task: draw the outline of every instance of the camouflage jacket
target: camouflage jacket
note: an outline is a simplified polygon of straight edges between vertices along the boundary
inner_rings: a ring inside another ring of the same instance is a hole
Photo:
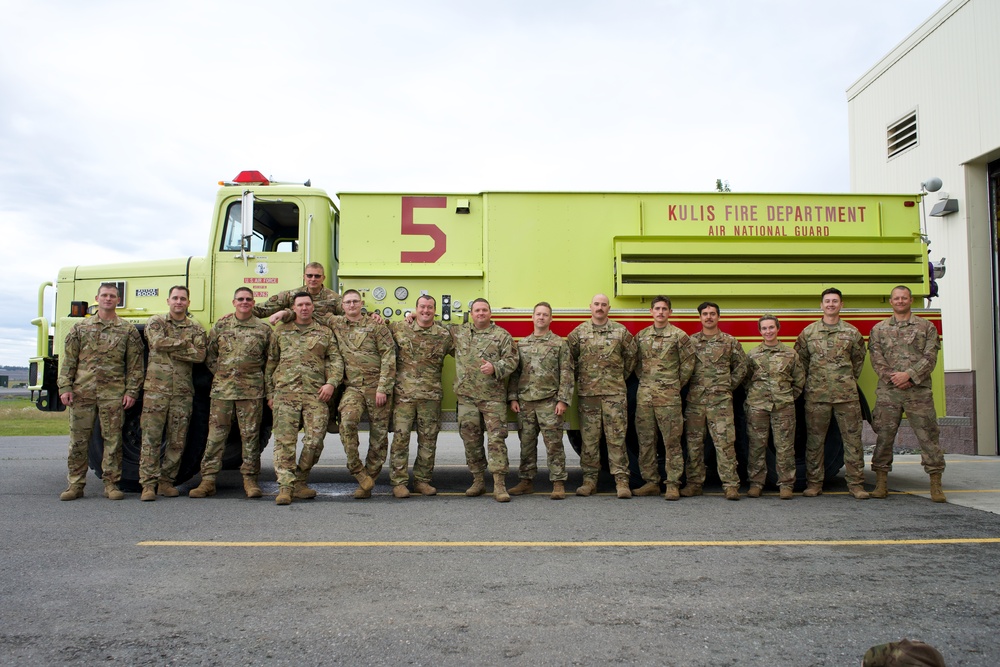
[[[442,379],[442,368],[445,356],[452,353],[454,347],[450,331],[445,327],[435,322],[426,329],[420,326],[414,321],[411,325],[404,322],[389,322],[388,325],[396,344],[396,373],[395,402],[402,402],[428,400],[441,400],[443,396]]]
[[[893,315],[874,326],[869,337],[869,349],[872,364],[881,385],[892,386],[890,375],[895,372],[907,372],[914,385],[930,389],[932,385],[931,375],[937,364],[940,341],[936,328],[932,323],[918,316],[911,314],[909,321],[897,321]]]
[[[746,402],[748,406],[761,410],[774,411],[793,405],[795,400],[803,391],[805,384],[805,370],[795,350],[779,341],[774,347],[762,343],[748,354],[748,370],[746,379],[747,395]]]
[[[143,381],[143,347],[142,338],[133,324],[117,316],[109,322],[105,322],[95,315],[77,322],[67,335],[59,369],[58,384],[60,394],[72,391],[77,399],[106,400],[120,399],[124,396],[138,398]]]
[[[331,328],[336,335],[337,342],[344,364],[346,379],[345,386],[360,389],[371,389],[388,395],[393,392],[396,376],[396,348],[392,335],[386,325],[364,316],[357,322],[352,322],[345,317],[319,314],[313,316],[317,321]]]
[[[335,333],[329,328],[314,321],[306,325],[291,323],[279,323],[271,334],[265,373],[266,395],[269,400],[277,395],[302,393],[315,396],[325,383],[338,387],[344,375],[344,363],[339,351]]]
[[[626,396],[625,380],[634,370],[637,360],[638,351],[634,338],[622,324],[610,320],[603,325],[595,325],[591,320],[587,320],[576,327],[566,339],[575,363],[577,378],[578,396]]]
[[[720,331],[714,336],[705,336],[702,331],[690,336],[696,355],[695,369],[690,380],[687,398],[688,403],[703,405],[717,405],[731,399],[733,391],[742,383],[747,372],[747,357],[740,343],[735,337]]]
[[[207,367],[214,375],[211,391],[211,398],[227,400],[240,400],[261,398],[265,397],[264,373],[271,330],[269,325],[252,316],[245,321],[241,321],[234,315],[219,320],[209,333],[206,360]]]
[[[639,402],[656,406],[681,406],[681,389],[690,379],[696,363],[695,349],[688,335],[674,325],[668,323],[666,327],[659,329],[654,326],[649,326],[637,333],[638,361],[636,367],[636,373],[640,382],[637,397]]]
[[[858,400],[856,381],[860,376],[866,354],[864,340],[857,328],[842,319],[835,325],[825,325],[822,319],[808,325],[797,338],[795,348],[806,370],[805,396],[808,401],[832,403],[850,402]]]
[[[294,303],[294,295],[301,292],[308,292],[307,286],[303,285],[302,287],[292,290],[283,291],[270,297],[266,302],[254,306],[252,313],[255,317],[263,318],[268,317],[277,312],[284,309],[291,310]],[[344,312],[341,303],[341,297],[335,290],[323,287],[317,295],[313,295],[313,301],[315,309],[315,314],[325,314],[338,315]]]
[[[479,331],[472,322],[449,327],[453,339],[456,370],[454,389],[456,395],[474,400],[481,400],[505,402],[507,396],[506,379],[518,365],[518,357],[511,336],[507,331],[492,323],[486,329]],[[491,376],[481,372],[480,368],[485,360],[491,362],[494,367],[494,372]]]
[[[145,333],[149,350],[144,390],[147,396],[156,394],[175,396],[193,396],[192,365],[205,360],[207,348],[207,335],[201,324],[189,317],[179,321],[173,319],[168,315],[155,315],[149,319],[145,327]]]
[[[552,398],[569,405],[572,399],[574,380],[574,372],[572,358],[567,344],[561,337],[551,332],[540,336],[533,334],[521,339],[517,344],[518,364],[509,379],[507,401],[533,401]]]

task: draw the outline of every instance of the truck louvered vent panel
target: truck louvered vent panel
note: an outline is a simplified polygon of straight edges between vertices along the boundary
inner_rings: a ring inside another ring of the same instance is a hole
[[[684,237],[617,237],[615,241],[617,295],[648,296],[659,294],[697,297],[704,294],[782,298],[818,294],[820,285],[838,285],[855,295],[876,296],[888,294],[895,285],[909,285],[916,293],[927,280],[927,263],[922,244],[915,240],[882,238],[876,243],[871,239],[844,237],[837,240],[770,239],[764,253],[759,242],[730,238],[710,240]]]
[[[907,149],[917,145],[918,141],[917,124],[917,113],[915,110],[903,118],[887,127],[887,144],[888,158],[891,158]]]

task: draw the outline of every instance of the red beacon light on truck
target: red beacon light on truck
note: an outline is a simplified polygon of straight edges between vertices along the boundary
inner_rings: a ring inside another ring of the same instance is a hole
[[[261,172],[254,170],[240,172],[232,181],[228,182],[220,181],[219,185],[241,184],[248,185],[269,185],[270,181]]]

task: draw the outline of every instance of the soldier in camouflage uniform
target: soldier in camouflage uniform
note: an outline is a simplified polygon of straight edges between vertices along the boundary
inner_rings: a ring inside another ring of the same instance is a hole
[[[308,475],[323,451],[329,409],[327,404],[344,375],[344,366],[333,331],[313,320],[313,298],[305,291],[294,296],[293,307],[296,317],[294,323],[280,323],[271,336],[265,373],[267,401],[274,414],[274,464],[279,486],[276,505],[288,505],[295,499],[315,498],[317,492],[307,485]],[[303,426],[303,447],[296,467],[295,454],[300,422]]]
[[[271,328],[252,314],[254,299],[252,290],[242,286],[235,291],[233,302],[235,315],[222,317],[209,333],[206,361],[208,368],[214,375],[210,394],[209,431],[201,464],[201,480],[199,486],[191,489],[188,494],[191,498],[204,498],[216,494],[215,479],[222,466],[222,458],[235,411],[243,443],[241,473],[247,498],[261,498],[262,494],[258,483],[261,450],[266,444],[259,441],[265,391],[264,374]]]
[[[796,472],[794,444],[796,426],[795,401],[805,387],[805,370],[796,352],[778,340],[780,324],[776,316],[763,315],[757,325],[764,341],[749,353],[746,380],[746,408],[749,449],[748,463],[749,497],[757,499],[761,494],[766,477],[766,453],[769,432],[773,434],[776,456],[776,465],[781,499],[792,499]]]
[[[113,283],[101,283],[96,298],[98,315],[78,321],[67,335],[58,375],[58,389],[62,403],[70,408],[70,439],[68,459],[68,487],[60,496],[61,500],[73,500],[83,496],[86,477],[88,449],[95,421],[99,418],[104,442],[103,467],[104,496],[118,501],[125,496],[117,487],[121,474],[123,412],[134,405],[143,382],[143,352],[142,339],[134,325],[117,316],[116,309],[119,299],[118,287]]]
[[[624,326],[608,319],[610,303],[606,294],[595,294],[590,305],[591,319],[580,324],[571,332],[567,339],[577,372],[578,408],[582,440],[581,459],[583,482],[575,493],[580,496],[589,496],[595,493],[600,465],[600,437],[603,429],[607,444],[610,471],[615,478],[617,497],[623,499],[630,498],[628,462],[625,447],[625,437],[627,426],[627,395],[625,381],[635,368],[638,351],[634,339]]]
[[[841,319],[842,294],[837,288],[829,288],[822,293],[823,318],[807,326],[796,340],[795,348],[806,370],[807,376],[805,388],[805,415],[807,430],[806,457],[807,489],[802,493],[806,498],[821,495],[825,472],[824,467],[825,441],[831,417],[835,416],[843,439],[844,457],[848,487],[852,497],[861,500],[870,498],[863,485],[863,450],[861,441],[862,417],[856,383],[861,373],[866,353],[863,337],[857,328]]]
[[[488,444],[488,469],[494,476],[494,498],[499,502],[508,502],[510,497],[506,490],[505,478],[508,471],[506,404],[507,390],[505,381],[517,365],[518,357],[509,333],[491,322],[491,305],[484,299],[480,298],[473,301],[470,307],[472,323],[449,327],[453,338],[456,373],[454,388],[457,399],[459,430],[464,443],[467,463],[473,476],[473,483],[466,491],[467,497],[479,496],[485,492],[484,471],[487,466],[487,457],[483,449],[483,424],[486,429]]]
[[[391,467],[390,481],[395,498],[409,497],[407,470],[411,430],[416,424],[417,438],[417,451],[413,468],[414,491],[423,495],[436,495],[436,489],[430,484],[434,467],[437,437],[441,427],[442,369],[445,356],[452,353],[453,343],[449,329],[434,322],[437,301],[431,295],[421,295],[417,300],[414,322],[392,322],[388,324],[396,344],[396,370],[395,403],[393,415],[393,436],[390,453]]]
[[[283,310],[287,310],[294,319],[293,304],[295,295],[302,292],[308,293],[313,299],[315,314],[344,314],[340,295],[335,291],[324,286],[325,274],[323,265],[317,262],[313,262],[306,265],[303,278],[305,283],[299,288],[284,291],[272,296],[262,304],[254,306],[253,315],[259,318],[269,317],[272,324],[276,324],[281,318]]]
[[[519,483],[508,491],[510,495],[533,494],[533,478],[537,472],[537,440],[540,430],[546,447],[549,478],[553,485],[552,499],[565,499],[566,472],[562,422],[564,413],[572,399],[574,380],[572,360],[568,345],[562,338],[551,332],[552,310],[548,302],[541,302],[533,308],[533,334],[520,340],[516,346],[519,362],[509,379],[507,396],[511,409],[518,414],[520,444]]]
[[[339,405],[341,438],[347,457],[347,468],[360,485],[353,495],[357,500],[370,498],[375,479],[380,472],[388,454],[388,430],[396,372],[396,354],[394,340],[387,326],[380,321],[362,314],[361,294],[355,290],[346,290],[342,299],[345,316],[316,315],[315,319],[334,331],[345,368],[345,389]],[[360,460],[358,427],[366,411],[369,418],[369,446],[365,462]]]
[[[871,466],[877,477],[876,488],[871,495],[876,498],[887,498],[887,476],[892,467],[894,442],[904,409],[908,420],[921,446],[923,467],[930,477],[932,501],[945,502],[946,498],[941,487],[941,478],[945,465],[944,455],[939,442],[939,430],[932,392],[931,374],[936,366],[940,343],[935,325],[911,313],[912,293],[906,286],[898,286],[891,291],[890,302],[895,314],[874,326],[870,335],[869,343],[872,365],[879,379],[872,425],[878,436]]]
[[[667,477],[664,499],[674,501],[679,499],[680,478],[685,470],[681,440],[683,426],[681,389],[689,380],[695,367],[695,351],[688,335],[668,322],[672,311],[670,298],[656,295],[652,300],[650,311],[654,323],[637,333],[638,360],[636,370],[639,381],[636,404],[635,423],[639,447],[639,468],[645,484],[632,492],[637,496],[658,495],[660,480],[656,457],[657,429],[662,434],[666,456],[665,469]]]
[[[702,330],[690,337],[696,353],[696,364],[689,383],[685,416],[687,455],[687,483],[680,493],[685,497],[701,495],[706,473],[704,459],[704,440],[706,428],[710,431],[716,451],[718,472],[727,500],[739,500],[739,479],[736,467],[735,440],[735,421],[733,409],[732,392],[742,383],[747,371],[747,358],[739,341],[734,337],[719,330],[718,323],[720,312],[718,304],[704,301],[698,308]]]
[[[149,351],[141,419],[142,439],[139,473],[143,501],[155,501],[158,484],[160,496],[175,497],[179,494],[174,484],[185,445],[192,410],[194,391],[192,376],[192,364],[204,361],[207,347],[206,332],[200,323],[188,317],[189,292],[187,287],[178,285],[170,288],[167,300],[169,311],[167,316],[155,315],[146,323],[145,332]],[[161,443],[166,428],[166,445],[161,466]]]

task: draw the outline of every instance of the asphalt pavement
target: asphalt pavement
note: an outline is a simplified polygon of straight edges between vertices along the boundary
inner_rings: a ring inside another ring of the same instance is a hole
[[[503,504],[462,494],[470,479],[456,434],[443,434],[435,477],[439,496],[393,499],[384,470],[371,500],[356,501],[338,436],[331,435],[314,478],[319,497],[276,508],[270,447],[263,454],[266,498],[247,501],[237,472],[222,473],[217,497],[201,500],[184,497],[143,504],[133,492],[117,503],[100,497],[101,483],[90,474],[84,499],[64,503],[66,438],[58,437],[0,437],[0,526],[4,537],[0,557],[0,664],[37,665],[97,663],[295,665],[857,665],[868,646],[905,637],[929,641],[943,652],[948,665],[997,665],[1000,657],[994,626],[1000,610],[1000,508],[1000,458],[948,455],[944,483],[949,503],[932,504],[918,456],[897,457],[887,500],[855,501],[840,480],[818,498],[724,500],[716,486],[703,497],[667,503],[660,496],[617,501],[607,477],[597,497],[551,501],[543,463],[534,495]],[[569,451],[570,493],[580,481],[579,459]],[[516,466],[516,435],[507,442]]]

